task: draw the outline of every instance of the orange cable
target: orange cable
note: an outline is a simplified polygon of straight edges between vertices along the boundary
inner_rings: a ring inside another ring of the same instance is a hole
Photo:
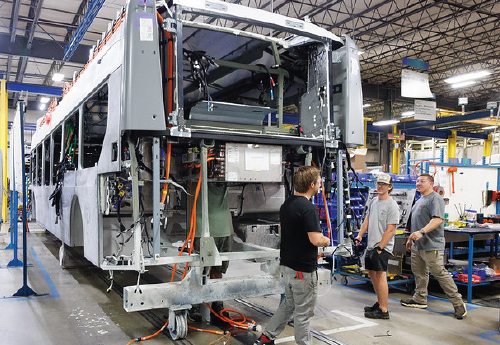
[[[184,243],[179,252],[178,256],[181,256],[184,250],[190,239],[194,238],[194,234],[196,226],[196,204],[200,189],[201,185],[201,173],[198,181],[196,190],[195,195],[195,197],[192,209],[191,216],[190,230],[188,235]],[[174,266],[171,278],[171,282],[173,282],[174,276],[177,266],[177,264],[174,264]],[[193,240],[191,240],[191,244],[189,254],[190,255],[192,251],[193,245]],[[184,278],[186,273],[186,270],[188,266],[186,263],[186,267],[182,278]],[[193,213],[194,215],[194,223],[193,220]]]
[[[164,329],[168,324],[169,320],[167,319],[166,323],[156,332],[154,334],[144,337],[136,338],[131,340],[126,344],[129,345],[135,342],[143,341],[148,340],[156,336],[164,330]]]
[[[248,330],[250,328],[249,324],[250,325],[256,326],[256,322],[252,319],[245,317],[242,313],[232,309],[224,309],[220,311],[220,314],[215,313],[215,312],[207,302],[206,304],[212,313],[220,319],[225,322],[230,324],[231,326],[242,329]],[[239,316],[234,318],[230,318],[223,315],[223,312],[230,312],[238,314]]]

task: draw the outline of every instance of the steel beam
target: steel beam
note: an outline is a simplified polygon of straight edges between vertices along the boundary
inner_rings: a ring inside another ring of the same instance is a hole
[[[10,43],[14,43],[16,35],[17,25],[18,24],[19,12],[21,0],[15,0],[12,8],[11,21],[10,28],[11,32]]]
[[[106,0],[95,0],[90,3],[81,22],[75,32],[73,36],[65,48],[63,60],[68,61],[72,56],[79,45],[80,42],[99,11]]]
[[[260,275],[235,277],[211,280],[203,285],[198,284],[197,270],[193,269],[185,279],[179,282],[124,287],[123,296],[124,309],[128,312],[154,309],[196,304],[221,300],[256,297],[274,294],[280,294],[284,292],[284,287],[282,279],[277,275],[264,274]]]
[[[478,111],[480,112],[469,113],[464,115],[460,115],[448,116],[439,118],[434,121],[423,120],[419,121],[406,122],[398,124],[398,129],[403,130],[413,129],[415,128],[433,126],[457,122],[464,122],[466,121],[489,117],[490,116],[489,111]]]
[[[15,92],[26,91],[30,94],[37,94],[51,96],[62,97],[62,89],[58,87],[44,86],[31,84],[17,83],[10,83],[6,83],[7,91]]]
[[[28,38],[24,36],[16,36],[15,40],[12,44],[10,41],[11,37],[8,33],[0,33],[0,55],[5,55],[15,57],[20,57],[22,56],[36,59],[55,60],[62,61],[64,56],[64,48],[62,47],[60,42],[35,37],[32,41],[31,49],[30,50],[23,48],[27,46]],[[69,61],[83,65],[87,63],[91,46],[80,44]]]

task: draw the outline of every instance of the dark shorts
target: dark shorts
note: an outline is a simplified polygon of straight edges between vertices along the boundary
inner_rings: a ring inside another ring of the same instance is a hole
[[[232,246],[232,236],[229,236],[225,237],[214,237],[214,241],[219,253],[226,252],[231,252]],[[214,269],[222,273],[226,273],[229,263],[229,261],[223,261],[221,266],[213,266],[212,269]],[[200,246],[200,238],[195,236],[194,241],[194,249],[199,252]]]
[[[379,255],[376,249],[372,249],[374,250],[367,250],[365,258],[365,268],[369,270],[376,271],[387,271],[388,267],[388,262],[390,254],[387,251],[383,250]]]

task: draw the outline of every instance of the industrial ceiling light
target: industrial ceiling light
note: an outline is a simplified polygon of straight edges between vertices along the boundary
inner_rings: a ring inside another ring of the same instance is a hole
[[[374,122],[373,123],[374,126],[382,126],[393,125],[399,123],[400,121],[396,119],[391,119],[387,120],[382,120]]]
[[[455,89],[458,88],[460,88],[476,84],[478,82],[471,80],[469,81],[468,81],[452,84],[451,87]]]
[[[40,103],[45,104],[49,102],[50,100],[50,98],[48,97],[41,97],[40,99]]]
[[[52,80],[58,82],[63,80],[64,78],[64,74],[58,73],[54,73],[52,77]]]
[[[41,103],[39,106],[39,110],[42,111],[44,111],[46,108],[46,104],[45,103]]]
[[[372,105],[368,103],[364,103],[366,104],[363,104],[363,108],[366,108],[371,106]]]
[[[483,131],[484,130],[494,129],[498,127],[494,125],[492,126],[490,126],[482,127]]]
[[[453,77],[445,79],[444,81],[450,84],[454,84],[463,82],[473,80],[487,76],[491,74],[492,74],[492,72],[487,70],[479,70],[481,71],[477,71],[460,75]]]

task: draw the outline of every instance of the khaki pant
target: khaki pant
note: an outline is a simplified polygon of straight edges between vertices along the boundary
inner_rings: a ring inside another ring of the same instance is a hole
[[[413,300],[418,303],[427,303],[429,271],[438,282],[453,306],[459,306],[463,305],[463,300],[452,277],[448,273],[444,266],[444,251],[426,251],[412,246],[411,251],[411,267],[415,277],[416,287],[415,292],[413,296]]]
[[[269,322],[263,334],[271,339],[275,339],[284,329],[287,324],[293,317],[295,342],[299,345],[308,345],[312,344],[309,328],[310,318],[314,316],[315,303],[316,305],[318,276],[316,271],[308,273],[306,272],[301,272],[300,279],[295,270],[285,266],[281,266],[281,272],[285,285],[285,298],[280,305],[278,309]]]

